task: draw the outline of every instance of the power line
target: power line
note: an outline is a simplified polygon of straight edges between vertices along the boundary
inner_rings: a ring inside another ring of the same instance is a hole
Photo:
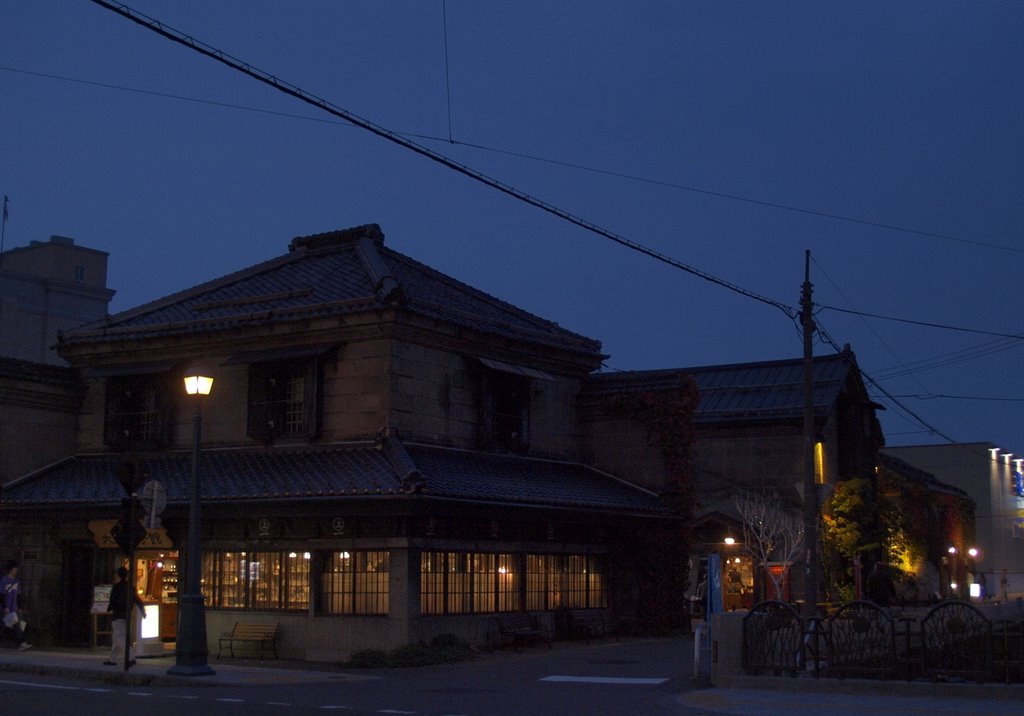
[[[445,70],[448,111],[448,138],[428,134],[405,131],[395,131],[399,136],[463,147],[606,176],[775,209],[799,213],[924,237],[950,241],[1010,252],[1024,253],[1024,248],[979,241],[887,223],[879,222],[777,202],[772,202],[727,192],[717,191],[690,185],[647,177],[545,157],[539,155],[454,139],[452,133],[451,103],[446,34],[445,41]],[[342,126],[351,125],[326,119],[168,93],[26,70],[0,65],[0,70],[111,89],[270,115]]]
[[[1007,338],[1011,338],[1024,341],[1024,334],[999,332],[958,326],[895,317],[824,305],[818,304],[819,310],[829,310],[854,315],[926,327]]]
[[[1024,398],[1012,397],[971,396],[967,395],[933,394],[910,394],[896,395],[893,397],[904,398],[908,398],[924,400],[940,399],[963,400],[992,401],[1001,402],[1024,402]]]
[[[394,132],[341,108],[294,85],[163,24],[157,20],[136,11],[125,5],[104,0],[90,0],[95,4],[112,11],[168,39],[230,67],[279,91],[345,120],[380,137],[423,156],[469,178],[602,237],[739,294],[777,308],[792,319],[796,314],[795,309],[781,302],[760,295],[706,272],[684,263],[604,228],[486,175],[468,166],[405,138]]]
[[[866,383],[870,384],[890,401],[896,407],[915,422],[923,427],[930,433],[938,436],[952,444],[957,444],[958,442],[935,427],[903,403],[894,395],[886,389],[876,380],[858,366],[854,365]],[[841,355],[847,355],[821,324],[818,320],[816,321],[817,329],[824,339]]]
[[[1020,339],[1002,339],[985,343],[932,357],[909,362],[898,367],[877,371],[875,376],[881,379],[890,379],[936,369],[983,357],[1015,348],[1020,348],[1022,344]]]

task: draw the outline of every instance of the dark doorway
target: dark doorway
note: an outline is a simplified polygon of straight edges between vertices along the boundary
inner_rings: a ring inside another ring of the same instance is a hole
[[[62,575],[64,589],[60,641],[67,646],[89,646],[91,642],[94,554],[97,548],[90,542],[65,542]]]

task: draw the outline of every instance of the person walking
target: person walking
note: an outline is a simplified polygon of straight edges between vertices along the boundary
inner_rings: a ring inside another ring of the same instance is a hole
[[[137,607],[142,618],[145,617],[144,605],[138,594],[133,592],[129,595],[129,587],[127,582],[128,570],[122,566],[115,571],[114,580],[107,611],[112,615],[111,651],[108,659],[103,662],[104,665],[117,665],[121,659],[127,658],[129,666],[135,665],[134,650],[134,642],[129,649],[129,653],[125,657],[124,650],[128,626],[130,621],[129,599],[133,608]]]
[[[18,572],[18,565],[16,561],[11,561],[6,564],[4,577],[0,579],[0,592],[3,596],[3,625],[6,629],[10,629],[19,643],[19,650],[25,650],[32,647],[25,638],[27,625],[19,609],[18,599],[20,591],[20,581],[17,576]]]

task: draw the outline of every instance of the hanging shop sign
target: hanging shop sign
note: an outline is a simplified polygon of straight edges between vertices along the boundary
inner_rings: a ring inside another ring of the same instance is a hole
[[[93,520],[88,523],[89,530],[93,533],[95,544],[102,548],[111,548],[115,549],[119,547],[114,531],[120,520],[113,520]],[[163,527],[155,529],[146,529],[136,546],[137,549],[173,549],[175,545]]]
[[[1013,472],[1012,481],[1012,492],[1017,496],[1024,497],[1024,475],[1022,475],[1021,471],[1018,470]]]

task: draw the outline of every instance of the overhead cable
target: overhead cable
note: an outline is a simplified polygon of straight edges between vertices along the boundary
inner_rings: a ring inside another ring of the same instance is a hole
[[[575,225],[621,245],[739,294],[777,308],[793,319],[797,314],[796,309],[779,301],[762,296],[723,279],[684,263],[577,216],[412,141],[394,132],[341,108],[294,85],[163,24],[159,21],[140,13],[125,5],[104,0],[90,0],[95,4],[112,11],[170,40],[217,61],[279,91],[345,120],[380,137],[423,156],[452,170]]]

